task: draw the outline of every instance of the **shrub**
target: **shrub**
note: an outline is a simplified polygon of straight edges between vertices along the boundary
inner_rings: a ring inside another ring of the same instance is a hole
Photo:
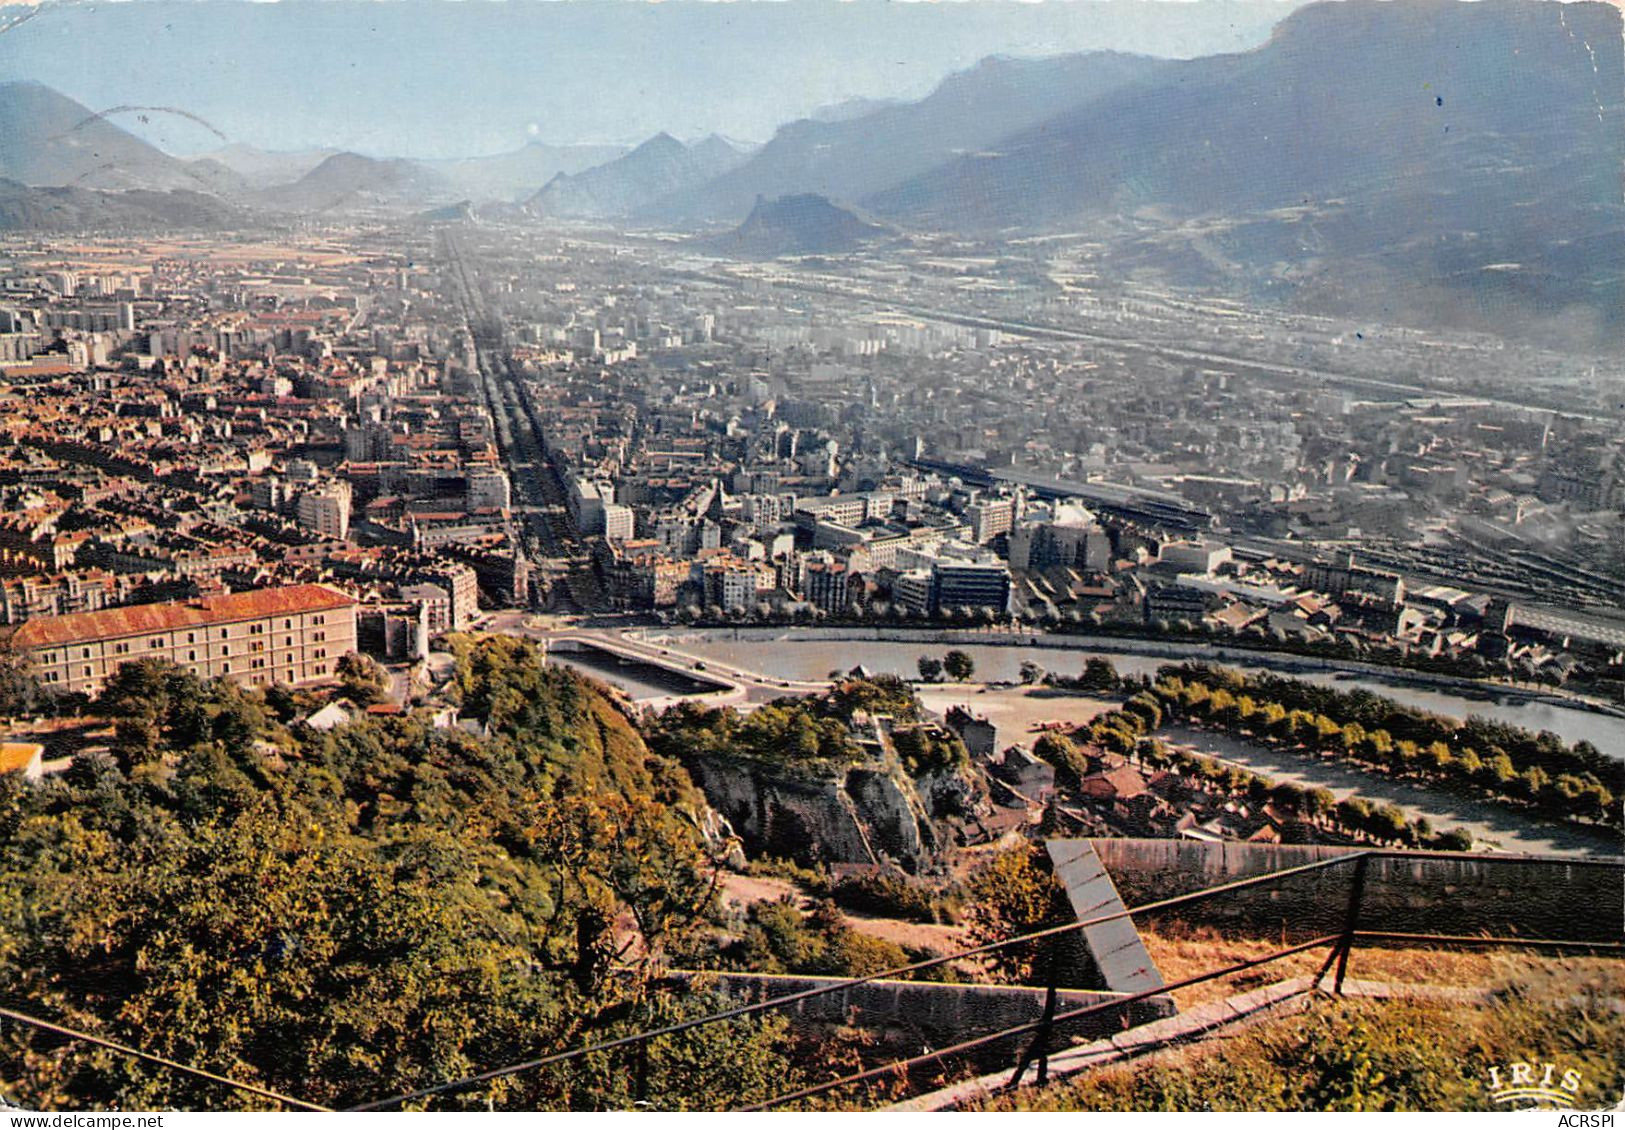
[[[932,887],[922,882],[891,875],[871,874],[844,879],[830,892],[837,905],[854,912],[882,917],[894,917],[922,923],[948,923],[954,921],[958,914],[959,899],[956,893]]]

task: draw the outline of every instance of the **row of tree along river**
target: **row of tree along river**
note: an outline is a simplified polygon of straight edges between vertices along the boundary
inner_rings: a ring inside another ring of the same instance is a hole
[[[1364,666],[1354,669],[1296,656],[1273,656],[1263,663],[1256,651],[1227,652],[1222,649],[1178,643],[1098,641],[1085,638],[964,632],[920,633],[818,629],[741,629],[684,630],[649,634],[648,639],[685,656],[714,660],[775,679],[794,681],[822,680],[833,670],[848,671],[859,665],[868,671],[917,678],[919,657],[926,654],[940,659],[949,647],[967,653],[974,662],[977,681],[1012,682],[1019,680],[1024,661],[1066,677],[1078,675],[1089,655],[1107,655],[1121,674],[1152,675],[1167,663],[1193,659],[1221,663],[1249,672],[1266,671],[1349,690],[1360,688],[1422,710],[1459,718],[1479,716],[1537,732],[1550,731],[1569,743],[1588,741],[1606,754],[1625,760],[1625,716],[1563,705],[1547,695]]]

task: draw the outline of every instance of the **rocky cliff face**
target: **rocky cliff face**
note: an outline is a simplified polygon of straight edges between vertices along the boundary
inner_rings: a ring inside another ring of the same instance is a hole
[[[880,768],[853,768],[846,774],[843,791],[853,800],[871,846],[912,871],[919,870],[918,864],[935,855],[940,846],[940,837],[918,793],[906,777],[891,774]]]
[[[952,821],[986,805],[986,787],[970,768],[941,769],[912,780],[890,757],[824,777],[808,778],[787,767],[745,758],[707,756],[684,760],[691,775],[705,794],[710,805],[727,820],[753,857],[790,858],[804,865],[835,863],[876,864],[891,862],[912,873],[928,871],[953,840]]]
[[[686,766],[712,807],[727,819],[752,856],[789,858],[806,865],[821,862],[872,863],[880,861],[870,844],[855,803],[840,780],[805,780],[768,764],[747,759],[710,756],[691,760]]]

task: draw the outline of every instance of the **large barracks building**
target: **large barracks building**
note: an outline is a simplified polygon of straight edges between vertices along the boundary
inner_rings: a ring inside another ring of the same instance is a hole
[[[29,620],[18,628],[13,643],[28,653],[48,689],[97,695],[110,675],[123,663],[143,658],[167,659],[204,677],[227,677],[246,685],[300,685],[331,679],[338,658],[356,649],[356,602],[349,595],[322,584],[303,584],[181,602],[131,606]]]

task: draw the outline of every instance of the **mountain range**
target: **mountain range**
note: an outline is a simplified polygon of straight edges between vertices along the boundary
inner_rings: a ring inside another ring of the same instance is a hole
[[[752,209],[757,198],[812,193],[850,204],[949,162],[960,154],[977,152],[1014,132],[1037,126],[1061,111],[1148,77],[1167,65],[1165,61],[1105,52],[1040,59],[990,58],[967,71],[947,78],[931,95],[916,103],[882,106],[871,112],[831,121],[807,119],[788,124],[744,164],[706,183],[672,194],[647,208],[646,217],[658,221],[737,221]]]
[[[1295,9],[1258,49],[1178,61],[1104,52],[1039,59],[991,58],[946,79],[923,100],[905,103],[851,101],[782,127],[751,154],[715,137],[688,146],[663,133],[634,148],[530,145],[515,153],[451,162],[392,160],[323,151],[275,155],[231,145],[200,160],[178,161],[61,94],[31,83],[0,83],[0,169],[12,207],[0,224],[144,207],[119,190],[205,194],[225,202],[217,209],[179,207],[214,222],[240,208],[277,213],[391,209],[410,215],[489,215],[542,222],[566,218],[723,231],[711,244],[744,254],[803,253],[824,241],[856,247],[870,236],[866,214],[904,231],[948,232],[997,241],[1017,234],[1082,231],[1101,241],[1103,270],[1325,308],[1411,312],[1503,328],[1519,318],[1581,315],[1606,334],[1625,326],[1625,61],[1620,10],[1606,3],[1527,0],[1340,0]],[[92,193],[25,200],[21,187],[66,186]]]
[[[689,146],[663,132],[616,159],[572,176],[562,171],[526,202],[526,209],[534,215],[545,217],[602,219],[629,216],[657,200],[722,175],[745,159],[743,154],[726,140],[715,135]]]
[[[0,178],[0,231],[17,230],[47,232],[124,231],[159,231],[175,229],[224,229],[241,226],[250,219],[247,213],[214,195],[183,189],[160,190],[134,189],[113,192],[72,186],[36,187]]]
[[[401,159],[380,160],[342,151],[326,158],[293,183],[262,189],[253,197],[258,205],[270,211],[308,214],[394,205],[406,207],[455,198],[455,190],[446,178],[418,162]]]
[[[470,158],[421,162],[462,194],[481,200],[510,202],[525,200],[558,175],[576,174],[615,160],[627,152],[627,147],[619,145],[553,145],[532,141],[517,151]]]
[[[1511,333],[1537,332],[1618,349],[1625,340],[1625,62],[1620,10],[1601,3],[1349,2],[1298,8],[1258,51],[1169,64],[1158,76],[1105,95],[1005,139],[990,151],[959,158],[857,201],[876,215],[907,226],[987,234],[1091,227],[1112,235],[1104,265],[1121,273],[1319,309]]]
[[[341,152],[335,149],[321,148],[293,151],[269,151],[244,143],[233,143],[192,160],[197,165],[209,164],[225,168],[240,179],[246,189],[264,189],[293,182],[308,173],[324,160]]]
[[[73,100],[33,81],[0,83],[0,177],[29,186],[69,186],[90,189],[125,189],[218,191],[223,187],[219,167],[196,167],[159,150]]]
[[[953,228],[1038,228],[1067,223],[1091,212],[1123,213],[1146,205],[1191,214],[1232,213],[1326,201],[1423,197],[1436,203],[1415,213],[1431,222],[1442,199],[1503,210],[1516,201],[1562,195],[1573,204],[1618,205],[1620,198],[1622,60],[1619,11],[1606,5],[1412,0],[1399,4],[1351,0],[1298,9],[1282,21],[1267,44],[1253,52],[1162,64],[1152,76],[1100,94],[1029,129],[1013,131],[989,151],[967,155],[857,199],[889,215]]]

